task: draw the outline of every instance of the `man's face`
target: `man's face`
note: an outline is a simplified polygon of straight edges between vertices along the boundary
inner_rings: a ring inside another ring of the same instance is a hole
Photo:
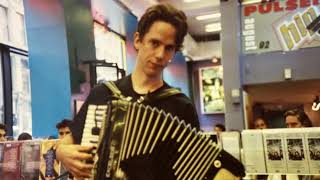
[[[1,129],[0,130],[0,142],[6,141],[6,136],[5,138],[6,133],[5,130]]]
[[[286,117],[286,127],[289,128],[299,128],[303,127],[303,126],[296,116],[290,115]]]
[[[61,139],[67,135],[71,133],[70,128],[68,127],[63,127],[59,129],[59,139]]]
[[[136,32],[134,39],[134,45],[137,50],[137,70],[143,72],[146,76],[151,78],[156,77],[154,78],[161,76],[163,70],[168,64],[173,57],[175,53],[176,46],[175,42],[176,36],[176,31],[175,27],[168,23],[161,21],[155,21],[151,26],[149,30],[141,40],[138,32]]]

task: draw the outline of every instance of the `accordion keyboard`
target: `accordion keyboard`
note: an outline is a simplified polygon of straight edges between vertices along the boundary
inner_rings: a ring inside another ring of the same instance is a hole
[[[106,119],[106,114],[107,106],[105,105],[89,105],[88,108],[87,114],[82,136],[81,145],[86,146],[93,146],[98,147],[100,129],[101,129],[103,121]],[[97,152],[92,152],[95,153]]]

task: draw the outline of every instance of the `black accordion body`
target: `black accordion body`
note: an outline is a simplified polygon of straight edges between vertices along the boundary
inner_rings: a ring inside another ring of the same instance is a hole
[[[157,164],[158,170],[152,169],[150,173],[154,173],[155,179],[168,180],[174,179],[181,180],[190,180],[213,179],[216,173],[222,168],[226,169],[236,176],[240,177],[244,176],[244,168],[240,162],[224,151],[217,144],[213,142],[205,135],[193,128],[177,117],[156,108],[119,98],[119,99],[111,101],[106,105],[89,105],[81,143],[83,145],[94,145],[98,147],[95,153],[93,175],[94,179],[98,180],[131,179],[136,179],[126,175],[130,170],[130,160],[135,159],[152,159],[152,163]],[[147,169],[141,169],[141,173],[146,173]]]

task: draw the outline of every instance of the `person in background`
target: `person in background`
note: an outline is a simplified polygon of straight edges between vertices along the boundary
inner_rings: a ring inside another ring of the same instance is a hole
[[[214,128],[214,131],[218,134],[226,130],[224,125],[222,124],[216,124]]]
[[[268,124],[266,120],[264,118],[260,117],[258,117],[254,122],[254,129],[266,129],[268,128]],[[253,174],[252,179],[262,180],[266,180],[268,179],[268,175],[254,175]]]
[[[1,123],[0,126],[0,142],[2,142],[6,141],[6,126],[5,125]]]
[[[220,136],[221,132],[224,132],[226,130],[224,125],[219,123],[215,125],[214,130],[214,131],[217,135],[218,143],[220,143],[220,139],[221,141]]]
[[[32,136],[28,133],[25,132],[21,133],[18,137],[18,141],[25,140],[32,140]]]
[[[285,119],[286,127],[289,128],[297,128],[308,127],[312,127],[312,123],[311,121],[304,111],[300,109],[294,109],[286,111],[284,115]]]
[[[58,139],[62,140],[65,136],[70,135],[71,135],[71,132],[70,127],[72,123],[72,121],[68,119],[64,119],[56,125],[56,127],[58,130]],[[67,172],[67,170],[64,166],[65,165],[61,164],[60,169],[60,174],[65,174],[63,173]],[[63,180],[73,179],[73,178],[71,174],[70,174],[68,178],[68,176],[64,176],[59,179]],[[53,157],[56,159],[56,156]]]
[[[72,122],[72,121],[68,119],[64,119],[56,125],[56,127],[58,130],[58,138],[61,139],[65,137],[66,135],[71,134],[70,126]]]
[[[311,121],[305,112],[301,109],[293,109],[285,112],[284,116],[285,118],[286,127],[289,128],[299,128],[308,127],[312,127],[312,123]],[[286,175],[286,179],[298,179],[309,180],[313,179],[313,176],[305,175],[307,176],[301,175]]]
[[[254,122],[254,128],[257,129],[267,129],[268,128],[268,124],[266,120],[261,117],[258,117]]]

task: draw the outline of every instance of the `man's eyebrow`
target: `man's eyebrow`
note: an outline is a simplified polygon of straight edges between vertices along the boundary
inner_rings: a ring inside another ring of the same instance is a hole
[[[160,39],[153,37],[149,39],[151,40],[149,41],[154,41],[159,42],[163,44],[164,44]],[[174,47],[178,46],[174,43],[170,44],[166,44],[166,46],[170,46]]]
[[[176,45],[174,44],[169,44],[165,46],[169,47],[176,47]]]

